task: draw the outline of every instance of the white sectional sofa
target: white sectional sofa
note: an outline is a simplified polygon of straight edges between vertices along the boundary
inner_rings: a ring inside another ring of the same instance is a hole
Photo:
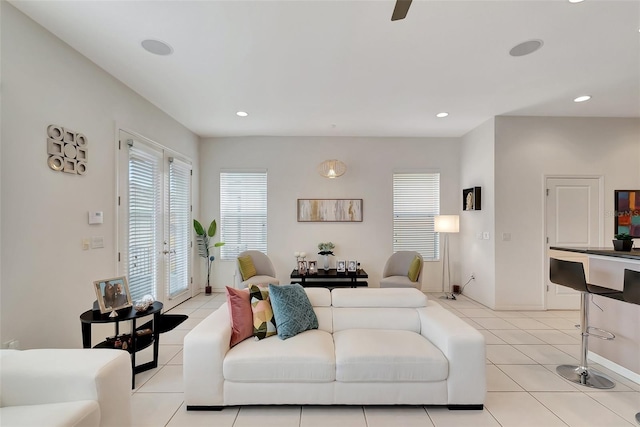
[[[11,350],[0,350],[0,425],[7,426],[86,427],[90,426],[111,427],[125,427],[131,425],[131,360],[128,352],[108,349],[36,349],[23,351]]]
[[[264,404],[365,405],[447,405],[452,409],[479,409],[483,407],[486,392],[484,336],[472,327],[416,289],[370,288],[345,289],[305,288],[319,322],[319,329],[306,331],[286,340],[274,336],[258,341],[250,338],[229,349],[231,331],[228,308],[225,304],[189,332],[184,339],[184,377],[185,401],[188,410],[219,409],[223,406]]]

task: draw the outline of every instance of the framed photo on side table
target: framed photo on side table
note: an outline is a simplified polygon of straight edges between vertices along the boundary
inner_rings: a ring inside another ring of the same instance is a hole
[[[346,264],[345,260],[337,260],[336,265],[336,271],[339,272],[343,272],[343,274],[346,270]]]
[[[132,305],[132,300],[126,277],[123,276],[114,278],[95,281],[94,286],[101,314],[109,313],[116,310],[133,306]]]
[[[308,274],[313,275],[313,274],[317,274],[317,261],[309,261],[308,270]]]
[[[298,274],[303,275],[307,273],[307,261],[298,261]]]
[[[349,260],[348,262],[347,269],[348,272],[356,272],[357,270],[357,261],[353,260]]]

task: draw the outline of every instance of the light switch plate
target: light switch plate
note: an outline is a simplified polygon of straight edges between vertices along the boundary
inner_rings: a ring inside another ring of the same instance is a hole
[[[490,233],[486,231],[484,232],[483,233],[483,239],[485,240],[489,240],[490,238]]]
[[[101,236],[95,236],[91,237],[91,248],[93,249],[100,248],[104,248],[104,238]]]

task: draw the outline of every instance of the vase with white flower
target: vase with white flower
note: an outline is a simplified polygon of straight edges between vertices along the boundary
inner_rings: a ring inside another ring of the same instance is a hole
[[[333,250],[336,246],[331,242],[323,242],[318,244],[318,249],[321,251],[317,253],[323,256],[324,260],[324,270],[327,271],[329,270],[329,260],[328,255],[334,256]]]

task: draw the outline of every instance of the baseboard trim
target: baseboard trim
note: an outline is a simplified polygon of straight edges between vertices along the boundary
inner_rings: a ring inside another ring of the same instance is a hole
[[[601,356],[590,351],[588,353],[588,359],[605,367],[637,384],[640,384],[640,374],[636,373]]]
[[[545,307],[541,305],[498,305],[492,310],[499,311],[546,311]]]

